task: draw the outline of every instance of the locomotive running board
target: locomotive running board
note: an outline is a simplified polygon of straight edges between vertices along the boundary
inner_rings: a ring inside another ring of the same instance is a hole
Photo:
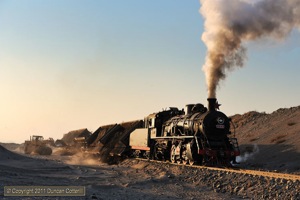
[[[191,138],[195,138],[195,136],[167,136],[165,137],[151,137],[151,139],[176,139]]]

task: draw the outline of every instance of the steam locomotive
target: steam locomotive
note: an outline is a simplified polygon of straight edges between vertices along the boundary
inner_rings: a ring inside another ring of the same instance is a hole
[[[214,166],[231,166],[235,161],[236,156],[240,155],[238,143],[236,137],[230,137],[231,133],[230,128],[231,119],[221,112],[217,110],[219,105],[215,98],[208,98],[208,108],[204,107],[203,104],[190,104],[186,106],[185,110],[180,110],[171,106],[171,109],[152,114],[144,118],[142,127],[134,129],[129,136],[129,140],[130,154],[135,157],[142,157],[157,160],[168,160],[172,162],[194,165],[194,164]]]

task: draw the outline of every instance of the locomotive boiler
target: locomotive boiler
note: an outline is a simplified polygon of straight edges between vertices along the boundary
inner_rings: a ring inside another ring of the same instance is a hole
[[[215,98],[208,98],[208,105],[207,109],[203,104],[190,104],[186,106],[185,110],[180,110],[176,108],[172,107],[170,109],[155,113],[145,117],[143,127],[135,129],[130,135],[129,145],[132,153],[135,157],[144,157],[157,160],[169,160],[174,163],[180,163],[192,165],[196,163],[201,165],[228,166],[235,162],[236,156],[240,155],[237,139],[232,135],[230,128],[231,120],[223,113],[217,110],[219,105]]]

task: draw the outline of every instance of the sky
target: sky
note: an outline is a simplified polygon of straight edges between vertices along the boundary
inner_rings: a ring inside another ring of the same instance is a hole
[[[207,93],[204,74],[202,70],[206,54],[206,45],[200,40],[204,29],[204,20],[199,12],[200,4],[199,0],[159,0],[147,1],[129,0],[125,1],[89,0],[84,1],[74,0],[0,0],[0,87],[1,91],[0,106],[0,142],[12,142],[21,143],[32,135],[40,135],[60,139],[68,131],[86,128],[92,132],[103,125],[141,119],[150,114],[171,107],[184,108],[185,104],[200,103],[206,105]],[[229,73],[226,80],[222,81],[217,91],[217,96],[221,111],[228,115],[241,114],[252,110],[270,113],[280,108],[298,106],[300,101],[299,57],[300,49],[299,30],[294,30],[286,40],[280,42],[269,39],[263,39],[245,44],[247,48],[247,60],[244,67]]]

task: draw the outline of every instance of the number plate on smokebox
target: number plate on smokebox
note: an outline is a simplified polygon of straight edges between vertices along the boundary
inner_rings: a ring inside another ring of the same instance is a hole
[[[216,128],[220,129],[224,129],[225,127],[225,125],[222,125],[218,124],[217,123]]]

